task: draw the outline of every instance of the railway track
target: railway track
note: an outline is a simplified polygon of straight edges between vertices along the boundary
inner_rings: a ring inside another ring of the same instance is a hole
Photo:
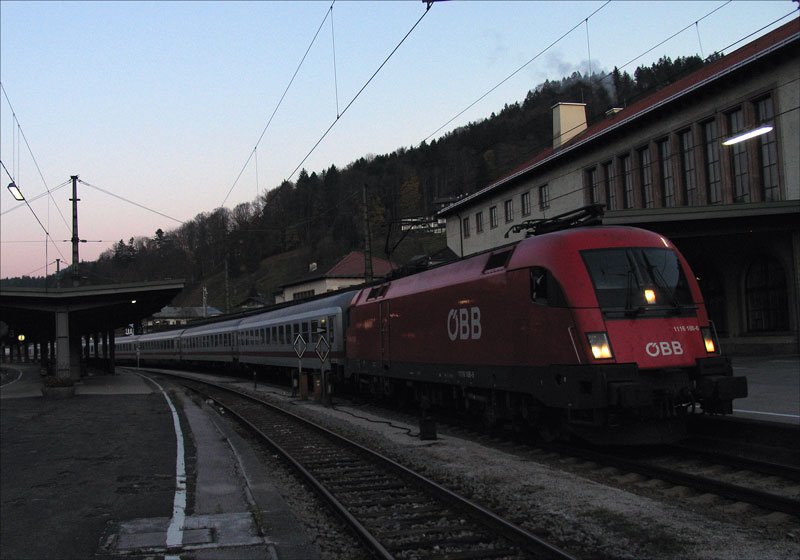
[[[675,486],[683,486],[700,493],[714,494],[729,500],[750,504],[771,512],[779,512],[800,517],[800,470],[794,467],[736,457],[710,452],[695,452],[691,448],[667,447],[655,454],[640,454],[621,455],[570,446],[554,445],[546,448],[606,467],[612,467],[626,473],[634,473],[647,478],[660,480]]]
[[[285,458],[352,529],[376,557],[390,559],[524,559],[528,558],[567,559],[572,557],[564,551],[396,462],[311,422],[230,387],[181,378],[179,382],[212,400],[245,425]]]
[[[699,494],[714,494],[728,500],[752,505],[771,512],[780,512],[800,518],[800,467],[792,464],[752,458],[726,453],[718,449],[705,448],[695,445],[658,446],[652,451],[645,449],[618,450],[607,451],[581,445],[520,442],[518,437],[510,436],[509,441],[516,441],[523,448],[531,448],[556,453],[559,457],[577,459],[587,464],[595,471],[612,467],[622,474],[636,474],[648,479],[660,480],[672,486],[684,486]],[[483,437],[480,432],[461,426],[451,426],[459,432],[466,430],[473,436]],[[413,423],[413,418],[409,415],[406,421]]]

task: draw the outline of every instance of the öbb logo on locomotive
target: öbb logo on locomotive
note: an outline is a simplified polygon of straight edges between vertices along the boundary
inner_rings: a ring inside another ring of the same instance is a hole
[[[449,310],[447,324],[448,335],[451,341],[459,340],[480,340],[482,332],[480,308],[476,306],[468,308],[464,307]]]
[[[652,357],[676,355],[683,355],[684,351],[680,341],[670,341],[650,342],[645,346],[645,350],[648,355]]]

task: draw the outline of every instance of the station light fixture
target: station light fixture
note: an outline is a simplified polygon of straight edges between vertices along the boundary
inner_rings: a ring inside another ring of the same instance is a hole
[[[759,127],[736,135],[722,142],[722,145],[727,146],[733,145],[746,140],[771,132],[775,128],[771,125],[763,125]]]
[[[24,201],[25,197],[20,190],[13,181],[8,184],[7,188],[15,200],[20,201]]]

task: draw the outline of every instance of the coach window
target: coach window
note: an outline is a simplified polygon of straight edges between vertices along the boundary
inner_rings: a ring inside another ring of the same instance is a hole
[[[292,339],[291,341],[293,345],[294,341],[298,338],[297,337],[300,333],[300,324],[298,323],[294,323],[292,327]]]
[[[330,316],[327,318],[328,334],[329,339],[328,341],[332,346],[335,342],[335,316]]]
[[[312,319],[311,324],[311,330],[310,334],[311,338],[309,343],[314,344],[317,342],[318,338],[318,332],[319,326],[318,321]]]
[[[302,325],[302,334],[304,341],[309,342],[310,338],[309,337],[309,323],[307,322],[303,322]]]

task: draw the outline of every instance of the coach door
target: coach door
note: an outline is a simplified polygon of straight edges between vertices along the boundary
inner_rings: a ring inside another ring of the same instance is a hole
[[[390,324],[389,301],[382,301],[379,303],[380,307],[380,336],[381,358],[381,362],[384,369],[388,369],[390,360]]]

